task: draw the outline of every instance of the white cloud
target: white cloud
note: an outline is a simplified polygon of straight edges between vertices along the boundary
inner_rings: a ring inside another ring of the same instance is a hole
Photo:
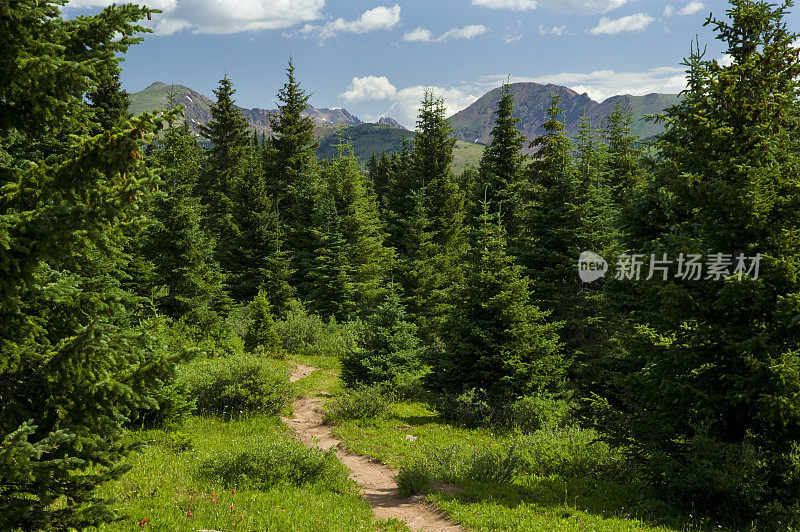
[[[330,38],[340,33],[366,33],[379,30],[391,29],[397,25],[400,21],[401,8],[398,3],[391,7],[381,6],[365,11],[358,19],[350,21],[340,18],[326,24],[320,29],[320,39],[325,39]]]
[[[364,77],[354,77],[347,90],[338,96],[348,102],[358,102],[368,100],[383,100],[393,98],[397,93],[397,89],[386,77],[368,76]]]
[[[473,5],[481,6],[496,9],[507,9],[519,11],[532,10],[536,8],[539,3],[535,0],[472,0]]]
[[[517,20],[516,28],[509,28],[503,38],[503,41],[507,44],[515,43],[521,40],[523,36],[522,29],[522,20]]]
[[[580,93],[587,93],[593,100],[602,101],[612,96],[621,94],[642,95],[656,92],[663,93],[677,93],[686,88],[686,75],[683,67],[658,67],[638,72],[617,72],[613,70],[599,70],[587,73],[560,73],[535,77],[509,77],[505,74],[501,74],[481,77],[480,82],[484,87],[495,87],[509,79],[511,83],[520,82],[534,82],[542,84],[553,84],[566,86]]]
[[[560,36],[566,34],[567,30],[566,26],[554,26],[550,28],[540,25],[539,27],[539,31],[542,36],[549,34]]]
[[[154,13],[152,22],[143,21],[143,24],[153,28],[157,35],[169,35],[184,30],[190,30],[196,33],[215,34],[225,34],[252,31],[284,29],[302,23],[318,20],[325,5],[325,0],[152,0],[147,2],[148,7],[163,10],[163,13]],[[66,8],[87,8],[104,7],[116,2],[112,0],[71,0]]]
[[[692,15],[702,10],[706,7],[702,2],[698,1],[692,1],[681,9],[678,13],[678,15]]]
[[[671,4],[667,4],[663,12],[663,16],[666,17],[671,17],[674,13],[674,8]]]
[[[429,30],[422,27],[418,27],[410,31],[403,35],[402,40],[409,42],[422,42],[426,43],[433,42],[442,42],[453,39],[471,39],[490,31],[488,27],[481,25],[468,25],[461,28],[453,28],[437,37]]]
[[[731,55],[727,54],[723,54],[720,58],[716,60],[719,65],[723,67],[727,67],[732,65],[733,63],[733,58]]]
[[[434,37],[431,31],[427,29],[421,27],[417,27],[417,28],[408,32],[403,35],[402,40],[409,42],[428,42],[433,41]]]
[[[632,0],[472,0],[473,5],[496,9],[505,9],[517,11],[533,10],[541,7],[547,10],[551,11],[567,13],[588,14],[596,14],[609,12],[626,4]]]
[[[652,16],[642,13],[625,16],[617,19],[611,19],[607,17],[603,17],[596,26],[588,31],[593,35],[599,35],[603,34],[612,35],[624,32],[629,32],[644,31],[649,24],[655,20]]]
[[[379,116],[391,116],[407,127],[413,128],[416,120],[420,105],[426,89],[431,90],[445,98],[446,111],[448,116],[463,109],[475,101],[485,91],[483,87],[443,87],[419,85],[398,89],[385,77],[369,76],[360,78],[354,77],[347,90],[338,96],[348,103],[364,101],[391,101],[389,108]]]

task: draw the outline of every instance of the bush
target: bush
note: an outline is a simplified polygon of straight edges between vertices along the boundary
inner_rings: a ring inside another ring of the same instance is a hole
[[[171,319],[159,315],[155,315],[139,323],[139,327],[149,340],[150,348],[144,355],[144,360],[131,380],[134,390],[144,382],[151,383],[147,390],[138,390],[142,397],[146,399],[145,406],[132,415],[129,425],[143,427],[158,427],[173,424],[179,424],[191,413],[195,406],[188,389],[177,378],[178,365],[201,354],[202,350],[197,348],[194,341],[186,336],[180,327],[174,326]]]
[[[493,410],[488,401],[485,392],[481,390],[470,389],[458,396],[445,395],[441,400],[440,409],[443,416],[448,419],[462,424],[467,427],[474,427],[491,424]]]
[[[491,482],[510,482],[520,469],[523,462],[521,455],[517,451],[516,446],[513,445],[507,448],[490,447],[477,450],[466,463],[462,477],[472,480]]]
[[[524,432],[534,432],[541,429],[563,427],[570,417],[571,409],[569,404],[566,400],[543,396],[528,395],[520,398],[510,405],[506,413],[506,421],[509,426],[517,428]]]
[[[426,462],[422,460],[418,460],[410,463],[407,467],[402,467],[396,478],[396,482],[398,487],[398,493],[400,497],[408,497],[414,495],[427,493],[430,489],[433,479],[430,468]]]
[[[333,319],[326,323],[317,315],[308,313],[300,302],[293,301],[285,319],[275,322],[275,328],[284,348],[289,352],[304,355],[313,355],[328,356],[340,358],[357,348],[362,332],[362,325],[358,322],[350,322],[338,325]]]
[[[520,471],[528,474],[559,475],[570,478],[578,478],[594,475],[620,463],[623,457],[620,452],[615,452],[607,443],[598,440],[599,435],[595,430],[572,427],[543,429],[530,434],[518,436],[514,440],[522,461]]]
[[[269,414],[278,414],[289,404],[293,392],[289,380],[288,370],[272,360],[244,353],[234,356],[197,359],[183,368],[180,380],[187,387],[195,401],[199,412],[206,413],[234,415],[245,412],[257,412]]]
[[[705,431],[701,430],[686,442],[687,451],[681,454],[679,459],[661,454],[652,454],[643,466],[655,483],[664,485],[677,497],[687,503],[719,516],[746,518],[758,511],[758,503],[763,500],[766,493],[766,477],[762,468],[766,465],[753,445],[746,443],[724,443],[710,436]]]
[[[335,423],[350,420],[375,419],[386,415],[391,404],[391,400],[387,393],[379,386],[362,386],[347,390],[337,397],[327,405],[325,416],[325,423]]]
[[[252,351],[256,351],[259,347],[268,353],[279,353],[283,350],[281,340],[276,331],[269,301],[264,293],[260,292],[250,304],[246,330],[243,338],[245,349]]]
[[[336,492],[344,492],[349,490],[351,486],[348,469],[337,460],[333,449],[326,452],[313,448],[308,448],[296,441],[285,438],[272,439],[259,438],[246,442],[248,449],[220,452],[200,464],[200,474],[212,480],[221,482],[228,486],[246,487],[264,490],[278,485],[289,484],[297,486],[314,485]]]

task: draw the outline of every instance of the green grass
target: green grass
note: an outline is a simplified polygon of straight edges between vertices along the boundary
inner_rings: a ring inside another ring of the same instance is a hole
[[[192,417],[177,430],[192,439],[191,449],[182,451],[174,445],[175,437],[165,430],[133,431],[128,437],[145,442],[142,451],[129,456],[126,463],[132,467],[120,480],[101,486],[101,493],[119,498],[114,508],[121,517],[120,521],[102,526],[99,530],[118,531],[139,530],[142,522],[147,519],[145,530],[166,531],[209,529],[214,530],[374,530],[382,528],[374,524],[369,506],[353,491],[339,493],[317,484],[299,485],[283,484],[264,490],[241,486],[237,489],[202,474],[200,465],[226,453],[251,446],[254,440],[265,438],[279,444],[293,445],[286,428],[277,417],[254,415],[230,421],[209,417]]]
[[[352,452],[363,454],[395,467],[414,467],[426,471],[436,480],[453,483],[461,487],[462,491],[430,489],[427,497],[452,519],[473,530],[547,531],[551,530],[636,531],[720,530],[714,522],[693,519],[656,498],[651,490],[625,477],[621,453],[601,443],[593,443],[595,433],[575,427],[543,430],[530,434],[458,427],[445,421],[427,404],[404,402],[393,405],[391,416],[381,419],[346,422],[334,428],[334,432]],[[501,483],[476,480],[482,473],[479,464],[488,457],[501,456],[512,446],[520,466],[511,481]],[[409,443],[405,435],[414,435],[418,440]]]
[[[485,145],[458,140],[453,151],[453,171],[455,175],[459,175],[463,173],[467,166],[478,167],[485,148]]]

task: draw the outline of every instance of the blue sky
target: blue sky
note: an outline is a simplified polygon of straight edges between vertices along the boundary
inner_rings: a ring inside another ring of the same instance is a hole
[[[165,11],[152,17],[153,33],[127,54],[122,80],[127,91],[134,92],[157,80],[189,86],[209,96],[225,72],[235,83],[239,106],[273,108],[277,91],[284,82],[287,59],[293,55],[298,76],[316,107],[343,107],[367,122],[388,115],[411,127],[424,87],[433,87],[445,96],[450,112],[458,111],[506,79],[566,85],[599,101],[621,93],[677,92],[683,87],[681,60],[688,54],[691,40],[697,35],[711,58],[722,58],[723,48],[703,23],[708,13],[723,17],[728,3],[718,0],[308,0],[153,0],[146,5]],[[65,15],[93,12],[112,2],[104,0],[70,0]],[[793,12],[788,19],[790,29],[800,29],[798,14]]]

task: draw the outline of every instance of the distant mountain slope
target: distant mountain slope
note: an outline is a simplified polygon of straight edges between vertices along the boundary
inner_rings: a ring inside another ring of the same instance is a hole
[[[335,131],[321,139],[317,154],[321,159],[330,159],[335,157],[340,138],[347,140],[351,143],[355,155],[364,166],[373,153],[379,156],[382,152],[393,153],[401,151],[404,139],[410,146],[414,143],[415,132],[378,123],[363,123],[349,127],[341,126]],[[463,172],[467,165],[478,166],[484,147],[477,144],[461,141],[457,141],[454,151],[453,171],[457,174]]]
[[[564,113],[561,118],[565,121],[568,133],[572,136],[577,134],[579,120],[585,111],[595,127],[612,112],[617,102],[632,109],[633,115],[632,133],[642,138],[650,137],[661,132],[663,126],[641,120],[644,115],[658,113],[677,102],[679,95],[667,94],[652,94],[645,96],[635,96],[625,95],[612,97],[601,103],[594,101],[586,94],[580,94],[566,87],[551,84],[545,85],[534,83],[517,83],[509,85],[515,97],[514,116],[520,118],[519,128],[530,141],[542,133],[541,125],[545,119],[551,93],[561,95],[561,103]],[[501,89],[496,88],[483,96],[471,105],[451,117],[456,137],[462,140],[484,144],[488,143],[494,123],[494,114],[498,107]]]
[[[174,105],[184,105],[185,120],[195,132],[199,131],[199,126],[207,124],[211,118],[209,109],[213,102],[210,98],[188,87],[181,85],[168,85],[162,82],[155,82],[143,90],[130,94],[130,102],[129,111],[134,115],[155,109],[167,107],[169,102],[168,94],[170,90],[174,91]],[[314,121],[316,125],[321,127],[339,124],[352,125],[362,124],[361,120],[351,114],[347,110],[339,108],[334,109],[316,108],[309,106],[305,113]],[[254,129],[260,134],[270,130],[269,121],[269,116],[278,111],[256,108],[250,109],[238,107]]]

